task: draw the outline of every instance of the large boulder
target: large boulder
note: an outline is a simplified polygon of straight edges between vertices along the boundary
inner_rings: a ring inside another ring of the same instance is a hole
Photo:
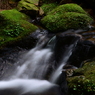
[[[73,95],[71,94],[76,95],[77,92],[77,95],[91,95],[89,94],[94,95],[95,95],[95,60],[94,60],[90,62],[85,62],[82,68],[80,68],[74,71],[74,73],[72,77],[68,77],[67,80],[69,89],[69,93],[71,93],[68,95]]]
[[[86,27],[93,21],[91,17],[78,5],[76,4],[63,4],[65,5],[61,5],[50,12],[46,14],[49,14],[45,16],[41,21],[41,23],[42,23],[44,27],[53,32],[64,31],[64,30],[73,29],[85,28]]]
[[[21,13],[15,9],[11,9],[13,10],[5,10],[0,12],[0,49],[3,45],[4,46],[8,44],[19,40],[23,38],[27,35],[28,35],[36,30],[37,28],[39,28],[34,25],[28,22],[30,18],[26,15],[22,13]]]
[[[79,6],[79,5],[71,3],[72,4],[64,4],[57,7],[55,9],[48,13],[48,15],[62,14],[64,14],[66,12],[75,12],[84,14],[88,14],[82,9],[83,8]]]
[[[20,1],[19,2],[17,8],[17,10],[22,12],[32,17],[36,17],[38,15],[42,15],[43,13],[42,9],[39,7],[38,8],[39,2],[39,0],[22,0]]]

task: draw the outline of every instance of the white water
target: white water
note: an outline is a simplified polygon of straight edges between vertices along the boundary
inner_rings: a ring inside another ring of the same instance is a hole
[[[41,94],[42,95],[45,93],[45,95],[61,95],[59,88],[59,86],[53,83],[55,83],[55,82],[58,78],[61,72],[64,65],[65,65],[72,53],[72,50],[75,45],[75,43],[71,45],[70,46],[66,51],[65,53],[62,61],[61,64],[55,72],[56,73],[53,73],[50,79],[51,82],[49,82],[45,80],[41,80],[39,79],[43,79],[47,72],[49,65],[50,60],[53,54],[53,52],[51,48],[53,48],[55,44],[55,40],[53,39],[57,38],[55,36],[51,39],[54,41],[49,42],[47,47],[49,48],[42,49],[42,48],[48,40],[44,35],[37,44],[35,48],[32,49],[27,53],[23,56],[21,63],[23,65],[19,65],[13,74],[14,75],[11,75],[9,80],[5,81],[0,81],[0,95],[22,95],[27,94],[32,95],[36,94],[37,95]],[[9,91],[8,93],[4,91],[7,91],[5,90]],[[11,90],[11,94],[10,92]],[[37,79],[34,79],[35,78]]]
[[[45,95],[53,95],[51,94],[56,95],[60,95],[60,93],[59,86],[55,84],[53,84],[45,80],[31,79],[13,79],[15,80],[7,81],[1,81],[0,84],[0,95],[25,95],[23,94],[27,95],[25,94],[30,95],[40,95],[38,94]]]
[[[68,47],[67,48],[63,56],[63,58],[60,64],[56,70],[52,73],[50,79],[49,78],[50,82],[55,83],[56,83],[56,82],[61,74],[62,72],[63,67],[65,66],[68,60],[72,54],[73,49],[76,45],[78,41],[77,39],[75,42]]]
[[[51,58],[53,53],[50,47],[52,46],[48,43],[49,48],[43,49],[41,48],[45,45],[44,44],[49,40],[44,37],[46,36],[43,36],[39,41],[36,46],[36,47],[32,49],[27,53],[23,56],[23,58],[21,62],[22,65],[19,65],[16,70],[15,69],[12,76],[11,74],[9,80],[5,81],[0,81],[0,95],[22,95],[27,94],[32,95],[36,94],[37,95],[41,94],[41,95],[45,94],[46,95],[61,95],[60,93],[59,86],[55,84],[51,83],[48,81],[44,80],[40,80],[40,79],[44,79],[43,78],[47,72],[49,66],[49,62]],[[23,65],[22,63],[23,61]],[[35,78],[37,79],[34,79]]]
[[[33,49],[26,54],[23,60],[24,60],[24,62],[22,66],[18,66],[18,67],[15,73],[15,76],[12,76],[12,78],[35,78],[33,77],[39,78],[43,78],[43,76],[44,76],[46,72],[48,67],[48,63],[50,58],[52,54],[51,50],[49,49],[45,49],[39,50],[39,47],[38,49],[36,48]]]
[[[20,66],[18,66],[14,74],[13,75],[12,77],[11,75],[11,79],[22,78],[27,79],[32,78],[43,79],[43,78],[46,74],[49,66],[49,62],[51,57],[53,53],[50,48],[42,49],[43,45],[47,42],[47,40],[44,35],[39,41],[37,44],[37,46],[29,51],[26,55],[25,53],[25,57],[24,55],[23,57],[22,61],[23,59],[23,64]]]

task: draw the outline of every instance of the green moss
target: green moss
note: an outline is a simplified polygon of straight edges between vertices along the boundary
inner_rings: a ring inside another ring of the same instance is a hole
[[[35,3],[31,1],[33,0],[22,0],[18,3],[17,10],[21,11],[22,10],[33,10],[38,11],[40,9],[34,4]]]
[[[47,14],[51,15],[58,14],[62,14],[66,12],[75,12],[80,13],[87,14],[79,5],[75,4],[65,4],[61,5],[56,8]]]
[[[11,9],[13,10],[5,10],[0,12],[0,20],[5,19],[6,21],[10,21],[8,20],[13,21],[25,20],[29,19],[29,17],[19,12],[15,9]]]
[[[24,37],[30,33],[35,31],[37,28],[37,27],[32,24],[28,22],[29,18],[29,17],[24,14],[19,12],[15,9],[11,9],[13,10],[5,10],[0,12],[0,48],[4,46],[9,43],[11,43],[15,41],[19,40]]]
[[[69,29],[74,29],[83,28],[87,26],[92,20],[90,17],[85,14],[78,13],[74,12],[66,12],[66,13],[59,15],[60,14],[52,15],[48,15],[44,17],[41,21],[44,26],[49,30],[53,32],[63,31]]]
[[[76,70],[75,71],[74,76],[75,74],[75,76],[67,78],[69,89],[70,93],[73,93],[71,94],[70,95],[74,94],[72,95],[76,95],[77,92],[77,95],[91,95],[89,94],[94,95],[95,95],[95,61],[93,61],[91,62],[85,63],[85,65],[83,67]]]
[[[43,4],[41,7],[43,10],[45,14],[46,14],[52,10],[56,7],[57,7],[57,4],[55,3],[51,3],[49,4]]]
[[[35,5],[40,1],[38,0],[20,0],[18,1],[26,2],[31,4],[35,4]]]
[[[55,32],[62,31],[70,29],[75,29],[84,28],[88,26],[93,20],[92,19],[79,5],[75,4],[63,4],[65,5],[61,5],[49,12],[47,14],[41,21],[41,22],[45,28],[46,28],[50,31]]]

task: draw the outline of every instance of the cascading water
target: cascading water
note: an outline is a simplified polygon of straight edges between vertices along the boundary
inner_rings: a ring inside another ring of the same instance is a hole
[[[38,42],[36,46],[36,47],[31,50],[26,54],[25,55],[22,60],[23,64],[20,66],[18,66],[14,74],[11,78],[11,79],[22,78],[27,79],[32,78],[43,79],[45,75],[47,72],[49,66],[49,62],[51,58],[53,53],[50,48],[48,48],[42,49],[42,48],[44,45],[48,40],[44,35]]]
[[[46,34],[45,36],[42,36],[38,42],[35,48],[31,49],[30,51],[25,54],[24,54],[23,58],[19,61],[17,62],[21,64],[22,65],[18,65],[16,69],[17,70],[14,70],[13,74],[9,77],[7,81],[0,81],[0,95],[41,95],[62,95],[60,91],[60,87],[56,84],[56,81],[60,75],[63,67],[65,65],[69,58],[72,54],[73,49],[76,45],[78,40],[74,41],[74,43],[69,46],[66,51],[64,55],[61,63],[57,70],[50,76],[50,82],[45,80],[42,80],[47,73],[48,69],[51,64],[50,64],[54,51],[55,50],[53,50],[55,46],[56,36],[55,36],[49,40],[49,38],[46,38]],[[46,48],[42,48],[46,45],[47,44]]]
[[[66,64],[68,60],[72,54],[73,50],[77,43],[79,39],[76,40],[76,38],[73,44],[72,44],[68,47],[67,48],[63,56],[63,58],[59,66],[52,74],[49,80],[51,81],[49,82],[56,83],[57,79],[58,79],[62,72],[62,69]]]
[[[61,95],[60,90],[58,85],[48,82],[50,81],[42,80],[39,79],[43,79],[47,72],[49,65],[49,63],[52,57],[53,53],[52,49],[50,48],[53,48],[55,43],[54,44],[55,40],[56,37],[54,36],[49,42],[48,42],[49,39],[45,37],[47,36],[42,36],[40,40],[38,42],[35,48],[31,49],[29,52],[24,55],[21,61],[18,62],[23,65],[19,66],[21,65],[17,66],[16,71],[15,69],[13,73],[7,81],[1,81],[0,84],[0,95],[2,94],[3,95],[35,95],[33,94],[37,95],[39,94],[43,95],[45,92],[45,95]],[[47,48],[43,49],[43,47],[48,41]],[[34,79],[35,78],[37,79]]]

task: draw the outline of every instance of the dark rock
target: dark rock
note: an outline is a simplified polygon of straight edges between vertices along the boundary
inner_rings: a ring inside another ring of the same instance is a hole
[[[62,33],[64,34],[58,34],[56,38],[55,51],[55,55],[56,63],[60,63],[62,61],[63,57],[64,54],[66,50],[70,45],[74,43],[74,41],[78,39],[82,39],[83,38],[79,35],[75,34],[66,34]]]
[[[69,64],[72,65],[79,67],[80,67],[82,61],[83,61],[87,59],[93,58],[95,55],[95,54],[92,53],[95,52],[95,44],[93,42],[89,41],[82,40],[78,42],[76,47],[73,51],[72,55],[68,61]]]
[[[81,65],[81,62],[88,59],[93,58],[95,56],[94,51],[95,53],[95,45],[92,41],[86,40],[83,39],[82,36],[81,36],[77,34],[78,35],[74,34],[66,34],[62,33],[64,34],[58,34],[56,38],[55,51],[55,55],[56,65],[57,65],[62,62],[62,60],[64,56],[66,49],[72,44],[74,44],[74,41],[78,39],[78,40],[77,44],[73,47],[72,52],[72,53],[66,64],[72,65],[78,67],[82,66]]]
[[[56,83],[61,87],[62,95],[66,95],[67,95],[68,91],[68,88],[66,78],[66,73],[67,72],[63,71],[62,72]],[[64,93],[65,94],[63,94],[63,93]]]
[[[72,65],[66,65],[62,68],[65,69],[76,69],[78,68]]]

